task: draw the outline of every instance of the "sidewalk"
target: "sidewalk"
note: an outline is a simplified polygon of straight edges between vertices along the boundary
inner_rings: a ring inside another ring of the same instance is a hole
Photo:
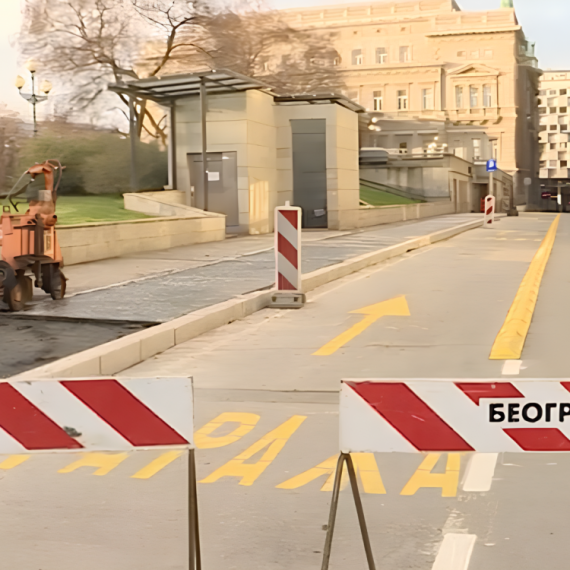
[[[273,286],[274,277],[273,235],[230,238],[222,242],[183,247],[68,267],[66,272],[70,297],[57,303],[40,297],[25,314],[29,316],[62,319],[130,323],[162,323],[183,315],[233,298],[239,295]],[[302,270],[304,274],[335,264],[357,256],[479,219],[480,214],[460,214],[439,217],[418,221],[386,225],[354,232],[308,231],[303,233],[303,251]]]

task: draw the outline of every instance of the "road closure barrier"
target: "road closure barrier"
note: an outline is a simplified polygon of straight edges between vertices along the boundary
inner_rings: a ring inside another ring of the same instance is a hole
[[[305,302],[305,296],[302,291],[301,250],[301,233],[302,229],[301,222],[301,208],[290,206],[288,201],[285,206],[275,208],[275,225],[274,229],[275,239],[275,290],[272,295],[269,307],[278,308],[301,308]]]
[[[487,195],[484,200],[484,227],[488,228],[493,226],[495,222],[495,210],[496,198],[491,195]]]
[[[402,452],[407,453],[444,452],[458,453],[473,452],[491,453],[508,452],[570,452],[570,380],[550,380],[546,379],[509,381],[497,380],[462,380],[436,379],[400,380],[342,380],[340,398],[340,452],[335,477],[322,565],[322,570],[328,570],[343,468],[346,464],[370,570],[376,570],[352,460],[350,453]]]
[[[193,414],[193,390],[191,378],[142,378],[124,379],[104,378],[76,379],[9,382],[0,383],[0,454],[36,453],[49,451],[60,453],[104,451],[133,451],[139,449],[178,449],[187,451],[188,469],[189,569],[201,570],[197,499]]]

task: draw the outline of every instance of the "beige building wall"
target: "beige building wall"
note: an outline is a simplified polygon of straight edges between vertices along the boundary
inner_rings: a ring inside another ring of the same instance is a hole
[[[570,177],[569,162],[569,136],[563,131],[568,131],[570,127],[569,109],[570,105],[570,71],[546,71],[541,79],[540,86],[539,108],[540,122],[540,177],[543,183],[556,185],[558,179],[568,183]]]
[[[336,48],[340,55],[336,63],[347,85],[347,94],[370,111],[377,111],[401,118],[432,118],[452,121],[455,125],[484,126],[491,141],[491,154],[497,158],[500,168],[515,176],[515,198],[518,204],[526,201],[524,178],[533,178],[532,200],[538,195],[538,120],[537,103],[539,71],[532,45],[527,42],[514,10],[509,8],[480,12],[463,12],[453,0],[417,0],[408,2],[384,2],[291,10],[284,12],[289,23],[296,28],[331,34]]]
[[[344,229],[357,227],[358,221],[359,195],[358,132],[358,114],[336,104],[322,104],[316,105],[296,104],[276,106],[277,130],[278,181],[278,194],[281,205],[288,199],[293,203],[293,168],[291,120],[302,119],[326,119],[326,152],[328,228],[333,229]]]
[[[277,179],[276,130],[273,97],[257,90],[250,90],[233,94],[210,96],[208,101],[207,124],[208,152],[229,152],[233,151],[237,152],[239,224],[242,229],[251,233],[266,233],[272,231],[273,222],[270,214],[277,204]],[[187,163],[187,153],[201,153],[200,104],[198,98],[179,100],[176,105],[177,171],[177,181],[178,189],[190,193],[192,184]]]

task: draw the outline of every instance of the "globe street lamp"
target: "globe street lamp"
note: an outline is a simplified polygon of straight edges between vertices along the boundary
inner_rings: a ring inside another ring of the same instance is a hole
[[[35,75],[37,70],[35,62],[29,61],[26,66],[30,73],[32,82],[31,93],[23,93],[22,90],[26,82],[24,78],[19,75],[17,76],[15,84],[19,91],[21,96],[31,104],[33,108],[33,121],[34,129],[33,127],[34,137],[37,133],[37,126],[36,105],[48,99],[48,95],[52,88],[52,84],[45,79],[40,86],[40,91],[45,95],[36,94],[35,83]]]

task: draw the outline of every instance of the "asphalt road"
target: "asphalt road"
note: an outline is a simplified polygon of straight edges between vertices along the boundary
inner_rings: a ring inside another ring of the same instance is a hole
[[[501,220],[495,229],[475,230],[429,248],[419,250],[314,291],[301,311],[263,311],[190,341],[123,373],[127,376],[191,375],[195,378],[198,439],[199,501],[205,570],[307,570],[320,568],[331,494],[330,474],[338,448],[338,387],[341,378],[500,378],[507,370],[503,361],[489,361],[489,352],[529,264],[555,216],[530,214]],[[568,567],[566,491],[570,458],[562,454],[460,455],[460,474],[447,469],[448,455],[428,456],[438,480],[417,470],[426,457],[418,454],[379,454],[358,456],[364,505],[378,568],[437,570],[562,570]],[[132,477],[157,458],[155,452],[141,452],[117,461],[114,455],[92,457],[85,460],[99,466],[73,464],[77,459],[60,455],[34,456],[17,465],[0,463],[0,549],[4,566],[21,569],[185,570],[185,463],[182,456],[144,479]],[[510,379],[567,377],[565,341],[568,337],[570,217],[563,216],[521,362]],[[342,493],[331,564],[333,570],[367,568],[349,489]],[[405,295],[411,316],[383,317],[330,356],[314,356],[317,350],[364,318],[354,310]],[[212,432],[205,426],[214,420],[225,423]],[[266,446],[260,449],[253,445],[265,437]]]

